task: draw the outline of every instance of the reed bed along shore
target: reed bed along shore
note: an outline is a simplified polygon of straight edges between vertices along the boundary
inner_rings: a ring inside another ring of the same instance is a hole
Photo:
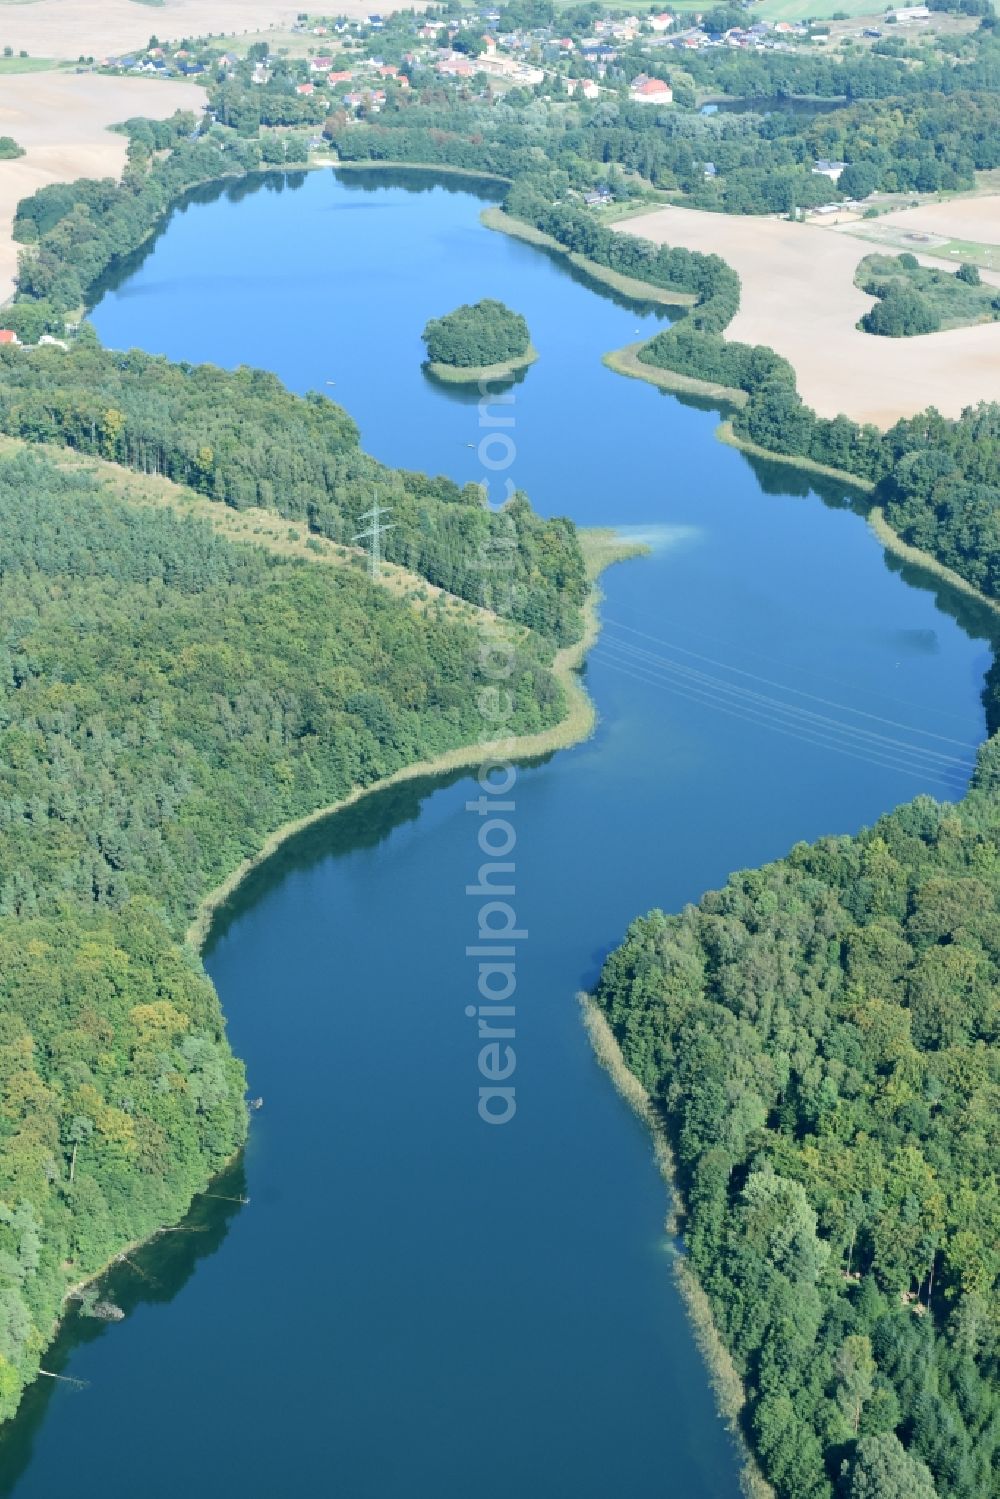
[[[719,1412],[738,1445],[741,1461],[741,1485],[748,1499],[774,1499],[774,1491],[766,1481],[742,1438],[740,1420],[746,1397],[742,1379],[717,1329],[708,1297],[676,1241],[671,1246],[674,1277],[687,1312],[697,1345],[708,1370]],[[663,1114],[638,1078],[630,1070],[608,1021],[591,995],[585,992],[578,995],[582,1018],[597,1061],[608,1073],[617,1091],[649,1130],[656,1163],[668,1191],[669,1203],[664,1230],[671,1240],[677,1241],[683,1209],[676,1187],[675,1162]]]
[[[338,802],[318,809],[273,831],[255,855],[243,861],[229,876],[203,898],[185,936],[188,943],[200,950],[206,942],[214,916],[246,879],[292,837],[367,797],[396,784],[478,765],[484,759],[494,755],[517,760],[533,759],[587,739],[597,725],[595,708],[579,677],[580,666],[599,633],[600,574],[610,565],[647,552],[645,545],[620,536],[612,529],[596,528],[580,532],[581,545],[591,585],[581,640],[556,652],[551,670],[565,692],[567,710],[558,723],[535,734],[459,746],[436,757],[406,766],[366,787],[356,788]]]

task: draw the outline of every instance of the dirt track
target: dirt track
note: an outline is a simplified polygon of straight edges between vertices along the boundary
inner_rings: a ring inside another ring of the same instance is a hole
[[[162,119],[183,108],[200,110],[204,105],[205,91],[192,84],[106,77],[89,74],[50,73],[13,75],[0,79],[0,134],[10,134],[27,150],[24,157],[0,163],[0,301],[5,301],[13,294],[19,248],[11,238],[11,228],[18,201],[45,185],[85,177],[119,176],[126,159],[126,138],[109,132],[107,127],[138,114]]]
[[[852,284],[855,267],[874,246],[859,239],[813,225],[668,208],[621,223],[620,231],[663,243],[719,254],[738,271],[742,283],[741,308],[725,335],[735,340],[768,345],[793,363],[803,399],[823,416],[840,413],[887,428],[895,419],[933,406],[951,417],[980,400],[1000,400],[1000,322],[902,339],[879,338],[858,331],[854,325],[872,301]],[[997,200],[978,199],[911,211],[916,214],[935,213],[943,233],[946,215],[936,209],[954,209],[954,225],[969,229],[968,209]],[[975,209],[981,236],[987,208]]]

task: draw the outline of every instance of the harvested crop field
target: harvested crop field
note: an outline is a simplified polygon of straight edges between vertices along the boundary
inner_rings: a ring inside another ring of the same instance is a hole
[[[13,295],[19,248],[10,236],[17,203],[47,184],[89,177],[119,176],[126,162],[126,137],[109,132],[108,127],[136,115],[165,119],[179,109],[203,109],[205,100],[204,90],[190,83],[108,77],[91,74],[55,73],[5,77],[0,88],[0,134],[10,134],[26,151],[24,157],[0,163],[0,303]]]
[[[872,247],[858,238],[811,224],[795,224],[782,220],[731,216],[669,207],[622,222],[619,232],[721,256],[741,275],[741,308],[724,336],[734,340],[770,346],[794,365],[802,398],[823,416],[845,415],[885,427],[932,405],[951,417],[980,400],[1000,400],[1000,323],[903,338],[874,337],[854,327],[873,300],[853,285],[856,266]],[[979,200],[969,200],[942,206],[966,210]]]
[[[293,23],[304,7],[293,0],[163,0],[162,4],[137,3],[133,0],[0,0],[0,45],[11,45],[16,53],[22,49],[35,56],[76,59],[81,55],[97,57],[116,55],[145,44],[151,33],[170,40],[214,34],[238,35]],[[337,13],[359,18],[369,13],[370,6],[360,0],[338,0]],[[393,10],[393,4],[386,4],[382,11]]]
[[[954,240],[966,240],[1000,246],[1000,194],[989,194],[978,197],[966,197],[925,204],[915,208],[903,209],[885,216],[881,222],[903,233],[928,234]]]

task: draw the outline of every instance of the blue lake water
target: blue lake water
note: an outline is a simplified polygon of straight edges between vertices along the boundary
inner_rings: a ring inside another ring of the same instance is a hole
[[[470,186],[415,175],[319,173],[197,196],[93,310],[101,340],[189,359],[267,366],[296,390],[320,389],[346,406],[379,459],[464,480],[484,477],[477,402],[432,383],[421,370],[423,323],[465,301],[495,295],[526,315],[540,359],[513,388],[513,477],[542,512],[641,531],[653,552],[605,575],[604,631],[585,672],[601,721],[591,741],[521,770],[513,791],[518,915],[528,932],[517,967],[517,1118],[492,1130],[478,1119],[473,964],[478,817],[464,806],[479,790],[467,774],[392,789],[310,830],[256,874],[218,920],[206,957],[255,1092],[265,1096],[244,1160],[194,1212],[187,1235],[168,1236],[112,1278],[129,1318],[107,1329],[72,1317],[45,1365],[88,1383],[84,1390],[42,1380],[0,1443],[0,1492],[27,1496],[344,1494],[356,1499],[645,1495],[737,1499],[739,1469],[671,1277],[664,1194],[646,1135],[593,1061],[574,999],[636,913],[691,901],[736,868],[781,855],[798,839],[851,831],[918,792],[959,795],[985,728],[980,693],[991,655],[991,621],[969,601],[886,557],[850,497],[779,465],[754,463],[713,438],[719,415],[609,372],[599,356],[656,328],[658,315],[603,294],[549,255],[483,228]]]

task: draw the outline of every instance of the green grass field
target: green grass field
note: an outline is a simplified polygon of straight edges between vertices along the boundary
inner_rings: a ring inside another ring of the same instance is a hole
[[[936,257],[944,259],[966,260],[988,270],[1000,270],[1000,246],[961,240],[950,240],[928,252]]]
[[[0,56],[0,75],[30,73],[48,71],[65,65],[52,59],[29,57],[25,58]]]
[[[753,18],[775,21],[830,20],[835,14],[850,17],[884,17],[885,7],[878,4],[878,0],[761,0],[754,5],[750,13]]]

